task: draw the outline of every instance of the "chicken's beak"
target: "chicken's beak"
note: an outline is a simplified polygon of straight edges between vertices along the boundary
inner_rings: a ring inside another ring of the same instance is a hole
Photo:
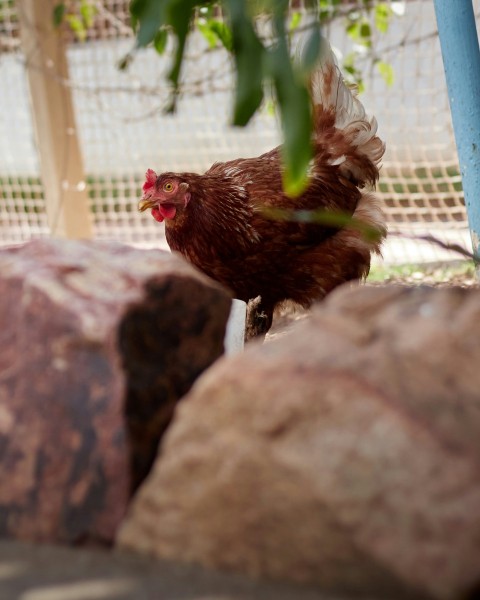
[[[157,204],[157,200],[150,198],[143,198],[139,201],[138,205],[138,209],[140,212],[144,212],[146,210],[150,208],[152,208]]]

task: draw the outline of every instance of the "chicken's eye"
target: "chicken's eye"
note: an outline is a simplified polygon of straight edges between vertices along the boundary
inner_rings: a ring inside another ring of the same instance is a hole
[[[174,187],[172,183],[170,182],[168,182],[164,184],[163,189],[166,192],[172,192]]]

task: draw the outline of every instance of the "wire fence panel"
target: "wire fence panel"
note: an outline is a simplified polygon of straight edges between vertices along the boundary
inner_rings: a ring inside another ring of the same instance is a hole
[[[258,155],[280,142],[275,115],[266,106],[245,130],[228,127],[233,85],[231,62],[222,49],[212,49],[198,32],[190,39],[178,112],[174,117],[163,114],[169,96],[164,77],[169,55],[160,57],[151,49],[140,51],[126,71],[118,70],[118,64],[133,47],[127,0],[106,0],[97,3],[95,26],[88,31],[86,41],[80,43],[70,32],[67,53],[70,79],[64,83],[71,89],[95,237],[147,246],[165,246],[163,228],[149,216],[136,211],[145,169],[203,172],[215,161]],[[385,250],[385,260],[393,264],[458,258],[434,246],[397,237],[397,232],[409,236],[430,233],[445,241],[469,246],[468,228],[435,19],[433,3],[418,0],[404,3],[405,13],[394,18],[387,33],[376,40],[376,56],[393,65],[394,83],[388,86],[369,57],[365,57],[362,70],[365,87],[362,99],[369,113],[377,116],[380,136],[388,142],[379,187],[392,234]],[[16,0],[0,0],[0,76],[4,86],[0,94],[0,245],[17,243],[49,234],[25,68],[26,59],[21,50]],[[341,56],[350,53],[353,42],[346,37],[344,23],[329,24],[324,33]],[[480,0],[474,1],[478,12]]]
[[[21,53],[17,15],[14,2],[0,2],[0,80],[2,84],[0,94],[0,243],[17,243],[36,237],[49,235],[39,163],[33,139],[33,128],[29,100],[29,95],[23,57]]]

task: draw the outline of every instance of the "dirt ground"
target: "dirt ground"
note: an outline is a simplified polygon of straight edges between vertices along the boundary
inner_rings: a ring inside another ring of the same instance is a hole
[[[456,262],[412,265],[373,267],[365,285],[376,286],[394,284],[413,286],[425,285],[439,287],[449,287],[458,286],[468,288],[480,287],[480,280],[476,274],[472,261],[454,261]],[[293,323],[308,317],[308,311],[291,305],[287,305],[275,314],[273,325],[266,337],[266,341],[278,338],[286,333]]]

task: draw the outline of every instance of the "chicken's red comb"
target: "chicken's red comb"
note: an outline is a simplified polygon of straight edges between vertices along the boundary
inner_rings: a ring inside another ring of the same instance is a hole
[[[151,169],[147,169],[145,177],[146,177],[146,181],[143,185],[143,191],[146,192],[155,186],[156,178],[157,180],[157,174]]]

